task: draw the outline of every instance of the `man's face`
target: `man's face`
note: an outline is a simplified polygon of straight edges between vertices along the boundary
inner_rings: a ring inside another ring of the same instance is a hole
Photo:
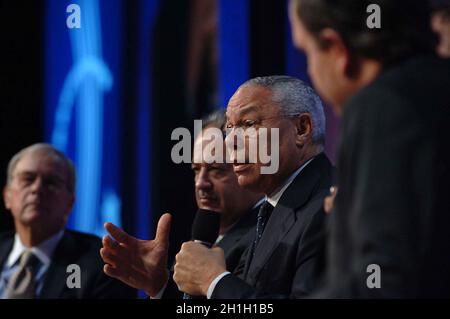
[[[226,115],[227,119],[226,128],[229,130],[238,128],[247,129],[255,129],[256,137],[252,139],[258,143],[258,151],[261,147],[265,147],[269,150],[263,150],[274,157],[271,153],[274,149],[271,143],[271,128],[278,129],[279,139],[279,152],[278,157],[279,161],[278,170],[273,174],[261,174],[262,167],[269,164],[262,164],[259,157],[256,163],[248,162],[249,148],[249,138],[246,138],[244,143],[246,159],[246,163],[233,163],[234,171],[238,177],[238,181],[241,186],[256,192],[270,194],[277,186],[282,179],[287,178],[296,156],[297,149],[296,142],[296,128],[294,122],[290,119],[286,118],[281,115],[281,109],[277,104],[272,101],[272,93],[270,89],[259,86],[248,85],[240,88],[231,98],[228,105]],[[259,139],[261,132],[260,128],[266,128],[267,132],[267,139]],[[227,145],[234,145],[232,139],[233,134],[227,135]]]
[[[12,212],[15,222],[28,227],[41,227],[50,230],[63,229],[73,204],[74,197],[68,189],[68,176],[66,168],[62,161],[52,154],[47,154],[42,150],[26,153],[18,162],[12,174],[12,182],[4,188],[4,197],[6,208]]]
[[[308,30],[304,26],[297,16],[296,6],[292,0],[289,9],[289,13],[291,25],[293,41],[295,46],[306,54],[308,63],[308,73],[313,83],[315,88],[324,100],[332,104],[335,109],[336,113],[340,113],[339,107],[342,103],[344,91],[341,86],[343,79],[340,74],[336,57],[330,50],[320,48],[316,40]]]
[[[211,210],[227,214],[231,214],[240,212],[240,205],[249,202],[246,198],[247,192],[242,189],[237,182],[237,178],[233,171],[231,164],[221,163],[207,163],[205,160],[197,164],[195,160],[192,166],[195,176],[195,192],[197,204],[199,208]],[[196,138],[195,144],[200,146],[199,150],[204,149],[212,141],[202,136]],[[194,154],[194,158],[202,158]]]

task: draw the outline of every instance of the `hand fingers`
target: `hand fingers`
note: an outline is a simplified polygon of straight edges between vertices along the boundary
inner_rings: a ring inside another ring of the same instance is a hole
[[[107,248],[101,248],[100,251],[100,255],[104,262],[112,265],[117,268],[120,265],[126,267],[133,266],[127,253],[125,249],[123,251]],[[123,249],[119,247],[118,247],[118,249]]]
[[[327,214],[331,213],[332,209],[333,211],[334,201],[335,197],[337,193],[337,187],[332,186],[330,189],[330,195],[326,196],[324,200],[324,209]]]
[[[122,243],[126,245],[131,245],[135,239],[135,238],[129,235],[125,232],[113,224],[108,222],[104,224],[104,227],[108,232],[117,242]]]
[[[159,220],[156,232],[155,239],[156,241],[160,241],[163,243],[168,244],[171,224],[171,220],[172,216],[168,213],[164,213]]]
[[[224,254],[224,250],[220,247],[219,246],[215,246],[211,248],[211,251],[216,253],[219,254]]]
[[[177,264],[175,264],[173,276],[172,277],[175,283],[180,291],[183,291],[182,282],[182,271]]]
[[[331,212],[332,208],[332,201],[330,196],[327,196],[324,200],[324,210],[327,214]]]
[[[187,293],[192,293],[194,292],[190,290],[191,283],[190,282],[191,278],[191,274],[192,274],[190,270],[185,268],[184,265],[181,265],[177,263],[175,265],[174,272],[172,277],[179,291]]]
[[[105,264],[103,268],[104,273],[111,277],[119,279],[119,278],[121,275],[120,271],[113,267],[109,264]]]
[[[100,255],[104,262],[113,266],[116,267],[120,262],[119,258],[113,254],[110,250],[103,248],[101,248],[100,251]]]
[[[117,279],[120,280],[129,285],[131,285],[133,284],[131,278],[127,273],[120,269],[114,267],[108,264],[105,264],[103,268],[104,273],[109,276]]]
[[[113,240],[110,236],[106,235],[105,235],[102,240],[102,245],[103,243],[104,248],[106,248],[112,253],[117,256],[122,260],[128,260],[128,262],[131,257],[130,256],[130,250],[134,248],[130,247],[127,247],[123,244],[119,244],[118,242]]]
[[[189,242],[184,242],[181,246],[180,251],[176,254],[175,259],[175,263],[176,261],[175,267],[180,264],[187,265],[194,263],[197,259],[197,256],[201,255],[209,251],[209,248],[199,243],[198,243],[191,241],[187,241]],[[215,250],[221,250],[221,248],[216,247]]]
[[[105,235],[102,239],[102,242],[103,246],[111,249],[115,249],[118,245],[118,243],[112,239],[109,235]]]

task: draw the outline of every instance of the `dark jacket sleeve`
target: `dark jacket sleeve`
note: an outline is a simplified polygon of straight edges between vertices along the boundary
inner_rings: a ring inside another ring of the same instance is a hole
[[[125,284],[102,273],[99,273],[97,277],[89,298],[92,299],[137,299],[137,290],[128,286]]]

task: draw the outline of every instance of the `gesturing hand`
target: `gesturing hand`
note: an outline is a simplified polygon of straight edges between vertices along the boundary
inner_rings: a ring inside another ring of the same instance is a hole
[[[163,214],[158,223],[155,240],[140,240],[128,234],[111,223],[105,223],[104,227],[110,235],[103,236],[103,247],[100,251],[100,255],[105,263],[104,271],[107,275],[120,280],[126,284],[135,288],[144,290],[150,296],[154,296],[161,290],[168,279],[169,273],[167,266],[168,251],[171,216],[170,214]]]

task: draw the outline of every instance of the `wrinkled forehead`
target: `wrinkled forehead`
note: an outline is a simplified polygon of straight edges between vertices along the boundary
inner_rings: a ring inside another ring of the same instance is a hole
[[[26,172],[34,173],[47,174],[66,176],[68,174],[66,166],[63,160],[53,153],[43,150],[36,150],[24,154],[17,163],[12,173],[15,175]]]
[[[272,100],[272,91],[268,88],[262,86],[252,85],[244,85],[237,90],[236,92],[231,98],[228,104],[226,112],[226,120],[233,120],[249,114],[258,115],[272,115],[278,113],[280,109],[278,105]]]

